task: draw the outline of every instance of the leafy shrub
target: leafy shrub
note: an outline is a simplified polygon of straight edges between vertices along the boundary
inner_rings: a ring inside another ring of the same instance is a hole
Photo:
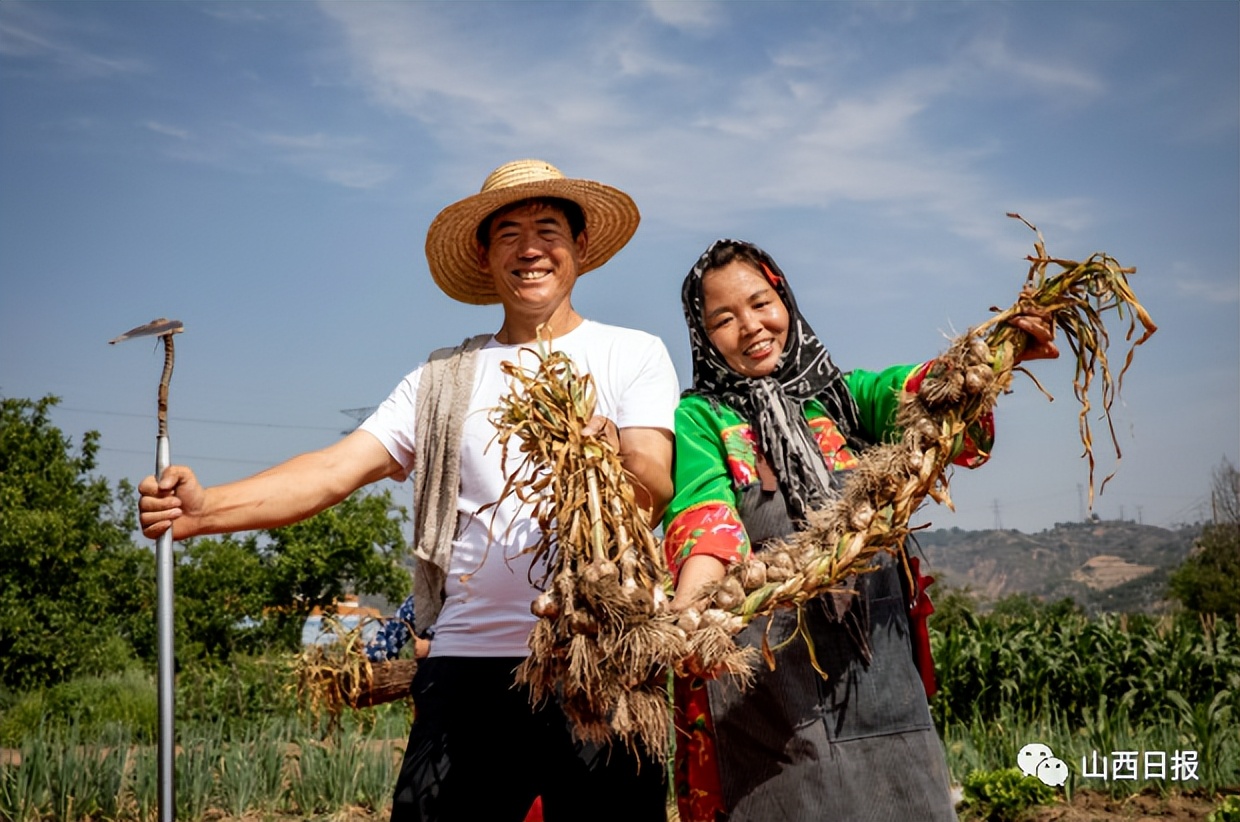
[[[1019,769],[1009,768],[995,771],[976,771],[966,777],[963,786],[966,808],[989,822],[1016,822],[1024,812],[1037,805],[1049,803],[1055,799],[1056,791],[1036,778],[1024,775]]]
[[[1206,822],[1240,822],[1240,796],[1233,795],[1225,798],[1206,818]]]
[[[190,724],[224,722],[229,730],[275,718],[292,718],[297,712],[294,683],[289,661],[279,656],[254,656],[234,655],[227,664],[204,660],[193,662],[180,671],[177,677],[177,720]]]
[[[150,741],[155,738],[157,719],[157,698],[154,680],[144,670],[134,667],[119,674],[79,677],[43,690],[31,691],[18,698],[0,717],[0,744],[11,747],[19,745],[23,739],[39,734],[50,728],[63,730],[71,727],[84,738],[95,738],[106,735],[110,729],[124,728],[135,741]]]

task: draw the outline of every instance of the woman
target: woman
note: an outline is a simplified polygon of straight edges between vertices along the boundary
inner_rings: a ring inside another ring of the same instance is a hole
[[[759,662],[753,687],[742,691],[726,680],[684,679],[677,681],[677,792],[682,822],[805,820],[955,820],[944,753],[931,719],[922,680],[915,663],[909,612],[910,594],[904,559],[881,554],[882,568],[853,582],[856,595],[821,597],[806,605],[802,619],[813,639],[817,673],[804,640],[794,637],[798,617],[791,609],[752,623],[736,638],[738,643],[776,648],[774,671]],[[692,349],[693,387],[684,394],[676,415],[676,491],[665,520],[665,546],[676,581],[675,608],[691,606],[701,585],[722,577],[728,564],[797,529],[807,513],[834,497],[861,449],[891,436],[899,391],[914,391],[933,363],[842,375],[801,314],[777,264],[756,245],[721,239],[707,249],[684,282],[682,297]],[[957,462],[980,465],[990,447],[990,426],[971,431],[971,447]],[[1037,341],[1024,358],[1055,355],[1046,324],[1023,317]]]

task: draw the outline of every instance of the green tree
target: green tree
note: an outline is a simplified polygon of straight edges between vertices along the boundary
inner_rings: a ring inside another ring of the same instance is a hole
[[[948,631],[958,629],[967,629],[970,623],[975,620],[979,609],[977,598],[969,585],[962,588],[946,588],[940,591],[931,588],[929,592],[936,610],[928,618],[928,623],[931,628],[940,631]]]
[[[174,585],[177,656],[183,661],[192,658],[210,658],[226,661],[236,651],[258,651],[262,649],[261,621],[266,600],[265,572],[256,534],[242,539],[227,535],[219,539],[199,539],[187,541],[179,552]]]
[[[154,555],[149,545],[134,545],[136,502],[133,488],[122,479],[114,493],[106,480],[92,476],[99,447],[99,432],[86,432],[78,450],[49,419],[58,399],[49,395],[40,400],[4,399],[0,419],[0,685],[19,690],[54,684],[82,675],[119,671],[136,658],[153,664],[156,652]],[[177,657],[227,660],[234,652],[296,647],[303,617],[316,607],[327,609],[346,592],[381,594],[393,600],[403,599],[411,581],[400,565],[407,514],[386,492],[360,492],[306,522],[246,535],[188,541],[178,546],[174,583]]]
[[[190,540],[183,548],[178,562],[176,588],[179,655],[226,659],[236,651],[257,651],[270,647],[296,649],[305,616],[316,607],[327,610],[346,593],[380,594],[398,602],[406,596],[410,586],[409,574],[399,566],[406,540],[401,527],[407,520],[406,511],[393,503],[390,490],[376,493],[358,492],[333,507],[303,522],[243,536]]]
[[[359,492],[308,520],[265,532],[270,542],[263,547],[268,571],[268,606],[274,608],[281,641],[288,645],[296,643],[304,616],[316,607],[327,609],[346,593],[380,594],[393,601],[402,601],[411,589],[410,575],[398,564],[405,551],[406,538],[401,528],[408,518],[404,508],[393,503],[390,490],[375,493]]]
[[[1170,577],[1168,585],[1170,595],[1181,602],[1185,608],[1195,613],[1214,614],[1230,619],[1240,614],[1240,472],[1225,459],[1214,474],[1212,493],[1213,521],[1204,527],[1189,557]]]
[[[1240,525],[1218,523],[1205,526],[1191,554],[1169,579],[1169,593],[1193,613],[1215,614],[1228,619],[1234,618],[1240,611]]]
[[[135,502],[132,488],[122,481],[115,495],[106,480],[92,476],[99,446],[99,432],[86,432],[76,455],[71,441],[50,422],[50,411],[60,400],[50,395],[38,400],[0,398],[0,684],[17,689],[63,681],[80,674],[98,674],[121,670],[135,655],[148,656],[154,645],[154,585],[152,552],[134,545],[130,536],[135,520]]]
[[[992,617],[1017,621],[1028,621],[1039,617],[1055,620],[1071,616],[1084,614],[1082,610],[1069,596],[1049,603],[1030,593],[1018,592],[1003,597],[995,602],[990,612]]]

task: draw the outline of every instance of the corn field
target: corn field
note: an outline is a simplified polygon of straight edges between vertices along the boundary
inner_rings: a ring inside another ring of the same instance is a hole
[[[1090,619],[1082,615],[1036,616],[1021,618],[977,617],[969,614],[962,625],[930,634],[940,687],[930,706],[944,740],[955,780],[972,771],[1011,767],[1021,746],[1029,742],[1049,743],[1058,756],[1072,763],[1094,751],[1196,751],[1199,759],[1197,787],[1212,791],[1240,787],[1240,627],[1233,623],[1178,616],[1121,615]],[[1148,785],[1135,780],[1110,782],[1112,792],[1136,791]]]
[[[1104,616],[1093,620],[1080,615],[1050,617],[1039,615],[1021,620],[966,616],[966,624],[944,632],[932,631],[932,649],[941,684],[932,706],[937,725],[945,726],[978,718],[988,722],[1006,711],[1025,720],[1048,717],[1070,723],[1083,723],[1100,704],[1123,705],[1134,723],[1139,724],[1167,719],[1173,706],[1170,695],[1177,694],[1192,705],[1211,702],[1220,694],[1240,712],[1240,643],[1236,624],[1224,622],[1204,622],[1194,617]]]

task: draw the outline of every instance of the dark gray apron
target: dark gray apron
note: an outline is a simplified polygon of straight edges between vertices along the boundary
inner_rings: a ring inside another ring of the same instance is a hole
[[[767,641],[775,651],[776,669],[759,662],[755,684],[743,693],[725,681],[710,681],[707,687],[716,738],[722,788],[730,822],[836,820],[956,822],[944,753],[932,723],[923,686],[913,661],[905,594],[897,561],[884,553],[881,570],[858,578],[857,595],[841,621],[830,618],[831,602],[821,597],[806,605],[802,618],[813,639],[818,666],[829,675],[825,681],[814,669],[804,638],[796,637],[797,615],[792,608],[772,616]],[[756,551],[766,541],[793,531],[781,494],[756,484],[743,491],[739,513]],[[769,619],[757,619],[736,637],[739,643],[761,647]],[[867,633],[870,661],[865,661],[858,631]]]

